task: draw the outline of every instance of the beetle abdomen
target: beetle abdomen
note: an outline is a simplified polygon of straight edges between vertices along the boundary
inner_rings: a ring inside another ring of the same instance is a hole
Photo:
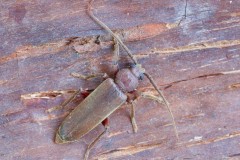
[[[126,101],[127,97],[119,88],[110,77],[103,82],[86,98],[67,116],[60,126],[56,136],[55,143],[64,143],[77,140],[78,139],[89,132],[99,124]]]

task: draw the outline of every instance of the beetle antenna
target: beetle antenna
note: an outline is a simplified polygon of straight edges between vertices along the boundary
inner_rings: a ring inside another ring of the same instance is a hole
[[[128,55],[135,64],[136,65],[138,64],[137,60],[134,58],[132,53],[128,48],[116,34],[112,32],[112,30],[96,17],[91,10],[92,6],[92,2],[95,0],[90,0],[88,7],[87,12],[92,19],[103,28],[108,32],[112,35],[111,36],[115,38],[126,52],[127,52]],[[156,84],[153,79],[149,74],[145,72],[144,75],[148,78],[150,82],[158,93],[162,98],[171,116],[173,123],[175,134],[177,138],[178,141],[179,139],[179,138],[175,121],[173,114],[169,106],[169,104],[163,94],[161,90],[159,90]]]
[[[127,53],[132,60],[135,64],[138,64],[136,59],[134,58],[132,53],[131,52],[128,48],[116,34],[112,32],[112,30],[101,21],[96,17],[94,15],[92,11],[91,13],[92,4],[93,0],[90,0],[88,7],[87,12],[92,19],[94,20],[103,28],[108,32],[112,35],[111,36],[115,38]]]
[[[178,141],[179,139],[178,133],[174,117],[169,105],[169,104],[162,92],[157,86],[154,81],[150,74],[149,74],[145,72],[144,75],[148,78],[150,82],[158,93],[160,93],[158,94],[162,97],[163,101],[167,108],[169,113],[170,113],[172,120],[174,128],[175,134],[177,138]]]

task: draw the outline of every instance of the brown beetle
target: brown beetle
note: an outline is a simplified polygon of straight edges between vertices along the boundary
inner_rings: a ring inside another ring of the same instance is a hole
[[[103,124],[107,131],[108,125],[108,121],[107,117],[124,103],[127,101],[127,97],[126,93],[134,91],[138,85],[138,80],[142,78],[142,74],[143,70],[139,64],[135,67],[131,68],[126,68],[122,69],[117,72],[115,80],[108,78],[105,80],[89,95],[67,116],[60,126],[56,135],[55,142],[60,144],[78,140],[80,138],[96,127],[98,125],[103,122]],[[137,126],[134,117],[134,113],[131,118],[134,128],[134,132],[136,132]],[[88,154],[86,154],[85,159],[87,159]],[[93,141],[97,141],[100,137]],[[88,150],[90,150],[90,146]]]
[[[135,65],[134,67],[121,69],[118,71],[114,79],[110,78],[107,78],[88,96],[67,116],[60,126],[58,130],[56,135],[55,142],[60,144],[75,141],[82,137],[101,123],[105,126],[105,130],[89,145],[87,150],[85,154],[85,159],[87,159],[89,154],[90,150],[94,145],[106,132],[108,128],[108,121],[107,117],[124,103],[127,101],[127,93],[134,91],[137,87],[140,79],[142,79],[144,74],[148,78],[150,82],[157,91],[162,98],[162,100],[167,107],[168,110],[171,115],[176,136],[178,137],[177,131],[174,119],[168,103],[162,93],[158,88],[154,82],[151,76],[147,73],[145,71],[133,56],[131,52],[123,43],[120,38],[116,35],[102,22],[95,17],[91,11],[91,1],[88,8],[88,13],[92,19],[93,19],[113,36],[117,43],[119,43],[128,54],[133,61]],[[134,116],[135,114],[134,103],[132,106],[131,122],[132,121],[134,132],[138,131]],[[64,104],[65,105],[70,102],[72,98]]]

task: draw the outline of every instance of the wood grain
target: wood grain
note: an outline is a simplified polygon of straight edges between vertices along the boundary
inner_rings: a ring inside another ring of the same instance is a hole
[[[160,0],[138,1],[109,1],[97,0],[93,3],[95,15],[109,26],[116,33],[121,36],[126,45],[132,50],[138,60],[153,77],[168,99],[175,118],[179,133],[180,140],[177,144],[171,123],[171,119],[165,107],[153,101],[142,99],[138,100],[136,116],[139,129],[138,133],[133,133],[129,118],[129,107],[125,105],[110,116],[110,129],[108,135],[103,138],[90,153],[90,159],[123,159],[127,160],[164,159],[236,159],[240,157],[240,86],[240,1],[193,0],[188,2],[186,9],[187,17],[178,25],[185,12],[185,1],[181,0],[159,1]],[[93,89],[101,83],[99,79],[91,81],[83,81],[70,76],[71,71],[83,74],[103,72],[113,75],[116,70],[112,62],[113,55],[112,46],[112,39],[105,31],[92,21],[86,13],[87,1],[67,0],[30,1],[22,0],[15,1],[11,0],[1,2],[0,9],[0,105],[0,144],[0,158],[5,160],[14,159],[28,160],[43,159],[82,159],[87,146],[103,128],[99,126],[77,142],[63,145],[58,145],[54,143],[55,134],[59,125],[68,114],[83,98],[79,97],[64,110],[59,110],[49,113],[45,111],[60,104],[80,88],[86,88]],[[146,79],[139,85],[139,91],[155,92]],[[121,65],[130,62],[125,53],[121,51]],[[95,40],[101,40],[100,44]]]

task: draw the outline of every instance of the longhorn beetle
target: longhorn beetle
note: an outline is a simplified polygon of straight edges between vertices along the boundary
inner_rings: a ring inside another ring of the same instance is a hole
[[[110,78],[104,73],[105,80],[91,93],[69,114],[62,123],[59,128],[56,134],[55,142],[59,144],[75,141],[82,137],[101,123],[105,126],[105,130],[99,135],[97,137],[93,142],[89,144],[84,157],[85,160],[88,159],[89,152],[96,142],[107,132],[108,126],[108,121],[107,117],[111,114],[123,104],[127,101],[129,92],[133,92],[137,87],[139,82],[138,81],[142,79],[144,74],[148,78],[150,82],[161,97],[163,102],[166,106],[171,116],[174,128],[175,133],[178,140],[178,134],[175,122],[174,117],[171,111],[168,103],[162,92],[159,90],[151,76],[141,66],[133,56],[131,52],[118,36],[111,31],[105,24],[95,17],[91,10],[92,1],[91,0],[88,6],[87,12],[92,19],[103,28],[111,34],[114,39],[115,43],[115,49],[119,49],[118,44],[125,50],[133,62],[135,67],[120,69],[117,73],[114,79]],[[137,125],[135,119],[135,108],[134,101],[132,101],[132,106],[131,121],[133,128],[134,132],[137,132]],[[79,89],[69,100],[62,104],[62,107],[71,102],[74,98],[80,91]],[[94,75],[86,77],[76,74],[73,74],[73,76],[82,78],[87,79],[90,77],[98,76]],[[156,96],[155,99],[159,99]]]

